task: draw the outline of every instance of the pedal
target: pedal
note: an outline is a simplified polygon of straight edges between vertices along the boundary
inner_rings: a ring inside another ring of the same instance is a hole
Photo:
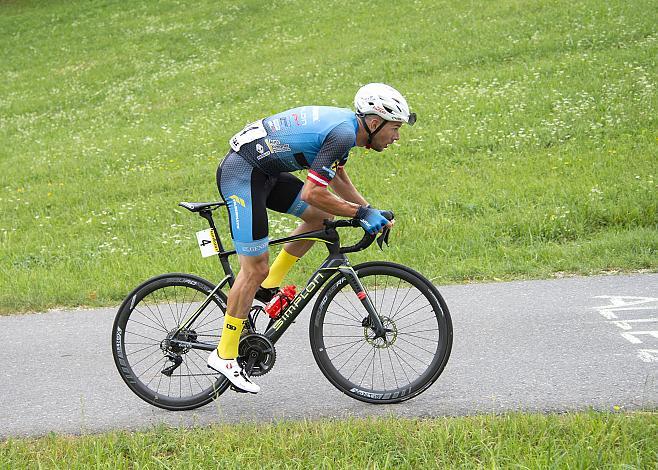
[[[248,394],[251,393],[244,390],[238,388],[233,385],[230,385],[230,389],[235,392],[239,393],[243,393]]]

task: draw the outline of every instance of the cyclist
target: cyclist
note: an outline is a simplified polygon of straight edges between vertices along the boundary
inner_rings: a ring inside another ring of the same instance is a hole
[[[391,227],[393,223],[382,216],[379,210],[372,207],[353,185],[344,167],[352,147],[367,147],[380,152],[399,139],[399,129],[403,123],[414,124],[416,119],[403,96],[396,89],[381,83],[371,83],[359,88],[354,100],[355,110],[322,106],[304,106],[288,110],[249,124],[229,140],[231,149],[217,170],[217,183],[221,197],[227,203],[232,239],[239,258],[240,270],[228,296],[227,307],[220,343],[208,358],[208,367],[227,377],[237,391],[257,393],[261,388],[251,381],[236,360],[241,332],[254,298],[265,300],[270,299],[293,264],[311,248],[313,241],[299,240],[286,244],[269,269],[268,264],[268,221],[266,208],[300,217],[303,222],[293,231],[292,235],[322,228],[324,219],[340,216],[357,218],[364,229],[370,233],[377,233],[385,226]],[[305,183],[289,172],[308,168],[308,175]]]

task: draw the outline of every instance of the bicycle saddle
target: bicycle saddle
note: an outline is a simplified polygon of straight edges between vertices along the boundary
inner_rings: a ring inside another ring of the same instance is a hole
[[[214,210],[219,207],[226,205],[224,202],[180,202],[178,205],[187,209],[192,212],[199,212],[204,209],[209,208],[210,210]]]

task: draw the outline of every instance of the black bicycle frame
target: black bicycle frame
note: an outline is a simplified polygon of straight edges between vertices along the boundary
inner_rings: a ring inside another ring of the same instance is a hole
[[[276,245],[298,240],[313,240],[325,243],[329,254],[321,266],[311,277],[304,288],[295,297],[271,326],[263,334],[275,344],[327,280],[337,273],[342,273],[369,314],[369,323],[365,325],[373,328],[376,337],[385,337],[385,330],[375,308],[345,254],[341,253],[340,240],[336,229],[332,227],[325,229],[277,239],[269,241],[269,245]],[[232,288],[235,278],[233,271],[228,260],[229,256],[236,254],[235,250],[225,251],[222,244],[212,216],[211,209],[200,210],[200,215],[207,220],[213,233],[219,252],[217,256],[226,275],[215,287],[193,314],[185,320],[170,337],[170,341],[181,347],[212,351],[217,346],[209,343],[181,341],[176,339],[181,331],[194,323],[203,310],[209,305],[218,290],[228,283]]]

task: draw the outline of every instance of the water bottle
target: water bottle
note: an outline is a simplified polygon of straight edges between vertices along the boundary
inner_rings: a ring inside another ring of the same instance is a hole
[[[280,289],[268,303],[265,307],[265,311],[266,311],[270,318],[277,318],[279,314],[283,311],[290,302],[295,297],[296,293],[296,287],[293,285],[289,285]]]

